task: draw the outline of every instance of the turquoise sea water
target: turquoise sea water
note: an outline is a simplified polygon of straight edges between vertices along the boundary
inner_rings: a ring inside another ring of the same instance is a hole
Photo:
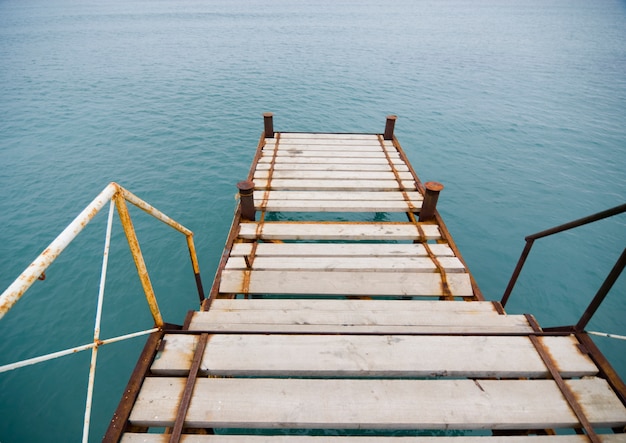
[[[262,127],[261,112],[274,111],[277,131],[383,132],[386,114],[398,114],[396,134],[423,181],[436,180],[446,184],[438,206],[487,299],[500,299],[522,248],[525,235],[623,203],[626,197],[626,3],[622,0],[541,0],[291,1],[112,0],[101,2],[74,0],[0,0],[0,289],[4,289],[108,182],[115,180],[194,231],[205,286],[209,287],[233,216],[235,183],[245,177]],[[91,341],[106,219],[102,213],[13,309],[0,323],[0,365]],[[537,243],[506,310],[534,313],[543,327],[575,323],[626,244],[626,219],[624,215]],[[80,439],[90,354],[85,353],[0,375],[0,442],[73,441]],[[137,211],[131,211],[162,311],[168,322],[181,323],[187,310],[197,308],[197,297],[183,237]],[[118,222],[114,228],[102,337],[150,328],[151,319]],[[95,442],[102,436],[143,344],[143,338],[100,348],[91,436]],[[626,277],[622,275],[588,329],[626,335]],[[626,342],[599,338],[595,340],[625,379],[626,375]]]

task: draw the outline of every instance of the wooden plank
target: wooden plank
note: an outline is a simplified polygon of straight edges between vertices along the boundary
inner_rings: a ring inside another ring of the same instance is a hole
[[[387,161],[387,155],[392,159],[400,159],[399,153],[395,152],[390,152],[386,155],[382,150],[378,151],[358,151],[336,150],[329,154],[329,151],[304,150],[292,148],[291,149],[279,150],[262,151],[261,159],[271,158],[275,156],[279,159],[300,158],[333,158],[339,161],[343,159],[357,158],[368,158],[379,159]]]
[[[239,237],[247,239],[282,240],[341,240],[345,241],[352,240],[376,240],[387,241],[420,240],[420,235],[416,225],[409,223],[321,223],[299,222],[268,222],[262,223],[252,222],[240,223]],[[438,226],[431,224],[420,224],[427,240],[437,240],[441,238]]]
[[[298,257],[321,257],[325,256],[340,257],[360,257],[364,256],[381,257],[410,257],[429,256],[423,244],[415,243],[400,243],[396,244],[382,243],[258,243],[254,255],[258,257],[267,256]],[[429,248],[436,257],[453,257],[454,253],[447,244],[429,244]],[[230,256],[243,256],[252,254],[252,243],[235,243],[231,249]]]
[[[260,201],[265,198],[267,192],[267,198],[277,200],[319,200],[364,201],[405,201],[405,197],[414,202],[421,202],[423,198],[419,192],[403,192],[397,191],[375,192],[352,192],[320,191],[254,191],[254,195],[255,201]]]
[[[460,377],[545,378],[549,373],[528,337],[509,336],[347,336],[219,334],[211,337],[205,351],[200,370],[201,375],[279,377],[430,377],[435,376]],[[159,352],[151,368],[154,375],[187,376],[198,336],[171,334],[165,336],[163,350]],[[547,348],[552,355],[556,353],[563,357],[559,370],[564,378],[596,375],[598,371],[592,361],[578,349],[576,339],[571,336],[549,337]]]
[[[194,313],[189,330],[206,331],[236,331],[241,327],[241,331],[253,331],[262,333],[268,331],[280,331],[334,333],[338,331],[349,332],[359,331],[372,334],[417,333],[488,333],[496,332],[529,333],[533,331],[524,315],[503,315],[473,314],[461,315],[442,312],[430,312],[426,313],[393,311],[316,311],[298,310],[270,311],[266,310],[224,311],[212,309],[205,312]]]
[[[280,143],[284,142],[301,143],[318,143],[322,144],[327,143],[364,144],[380,144],[377,134],[341,134],[319,133],[281,133],[279,139]],[[275,143],[278,139],[266,139],[266,144]]]
[[[300,257],[296,260],[291,257],[271,257],[255,256],[251,269],[256,270],[283,270],[298,271],[317,270],[329,272],[340,271],[385,272],[403,272],[410,271],[418,273],[431,273],[438,272],[438,268],[430,257]],[[461,273],[468,271],[457,257],[440,257],[438,261],[446,273]],[[248,268],[244,257],[229,257],[224,269],[232,270]]]
[[[391,201],[366,201],[334,200],[282,200],[271,199],[264,201],[255,201],[255,209],[260,210],[274,212],[418,212],[422,205],[421,202],[411,203],[413,202]]]
[[[309,190],[362,191],[396,191],[400,189],[400,185],[397,180],[312,180],[284,179],[271,179],[271,189],[276,190],[294,190],[305,191]],[[404,180],[400,182],[405,191],[416,191],[416,184],[412,181]],[[255,189],[259,190],[268,188],[268,181],[263,179],[255,180]]]
[[[348,174],[344,171],[291,171],[279,170],[272,173],[272,179],[301,179],[305,180],[309,179],[320,180],[397,180],[396,176],[391,170],[383,172],[376,171],[352,172]],[[269,171],[257,171],[254,175],[254,180],[265,180],[269,178]],[[398,177],[403,180],[413,180],[412,173],[408,172],[398,172]]]
[[[352,272],[336,271],[332,272],[318,271],[251,271],[223,270],[219,292],[223,293],[246,294],[278,294],[339,295],[388,296],[438,296],[447,295],[442,292],[441,274],[435,273],[393,272],[394,273]],[[469,297],[473,296],[469,274],[459,273],[452,273],[447,276],[448,287],[451,295],[461,297]]]
[[[307,170],[332,171],[356,172],[363,171],[392,171],[389,163],[359,164],[339,163],[341,164],[331,163],[320,163],[313,162],[309,163],[276,163],[274,166],[274,170],[302,171]],[[400,161],[393,163],[395,169],[400,172],[409,171],[408,166]],[[269,170],[272,165],[268,162],[263,163],[257,163],[256,171]]]
[[[366,437],[354,436],[331,436],[273,435],[269,436],[245,435],[182,435],[181,443],[314,443],[318,442],[339,443],[589,443],[589,438],[584,435],[551,435],[539,436],[535,435],[523,436],[425,436],[409,437],[387,436]],[[168,443],[170,435],[166,434],[125,433],[122,438],[121,443]],[[598,436],[602,443],[626,443],[626,434],[602,434]]]
[[[352,312],[365,311],[369,313],[375,313],[379,311],[388,312],[410,312],[414,315],[422,316],[422,321],[440,313],[447,313],[451,318],[464,314],[500,316],[492,302],[484,301],[457,302],[434,300],[419,300],[418,302],[409,300],[370,300],[348,299],[288,299],[215,299],[211,305],[211,310],[234,311],[263,310],[330,311],[334,312],[343,311]]]
[[[286,379],[220,378],[202,378],[197,381],[185,424],[192,427],[213,428],[366,429],[536,429],[571,427],[579,424],[553,380],[472,380]],[[130,418],[131,424],[142,426],[171,426],[176,414],[176,407],[184,386],[185,378],[166,378],[152,377],[145,380]],[[608,428],[626,425],[626,410],[604,380],[597,378],[566,380],[577,397],[591,423],[597,427]]]
[[[307,164],[311,163],[320,164],[345,164],[360,165],[364,164],[385,165],[390,165],[386,158],[376,158],[346,157],[342,158],[330,157],[301,157],[293,156],[295,157],[281,156],[279,162],[286,164],[300,164],[302,163]],[[273,155],[268,153],[263,155],[259,160],[259,163],[271,163]],[[401,160],[392,158],[394,164],[403,162]]]
[[[278,146],[279,151],[297,150],[306,151],[322,151],[333,152],[337,151],[354,152],[384,152],[383,149],[379,143],[374,144],[370,143],[365,144],[361,143],[352,145],[353,144],[336,144],[329,140],[327,144],[317,143],[313,144],[297,143],[293,141],[281,141]],[[275,145],[263,147],[265,151],[270,152],[275,149]]]

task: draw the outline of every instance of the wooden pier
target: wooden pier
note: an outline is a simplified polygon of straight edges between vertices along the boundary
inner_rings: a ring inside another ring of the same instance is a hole
[[[191,312],[182,328],[172,327],[150,338],[104,441],[143,442],[335,442],[339,443],[514,442],[626,442],[626,388],[584,333],[544,332],[531,315],[507,315],[498,302],[485,301],[435,207],[441,184],[420,182],[393,133],[395,117],[389,117],[383,134],[274,133],[271,115],[265,115],[265,128],[248,178],[239,184],[241,198],[211,292],[199,311]]]

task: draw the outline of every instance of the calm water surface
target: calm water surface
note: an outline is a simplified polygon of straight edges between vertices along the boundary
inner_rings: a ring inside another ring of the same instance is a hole
[[[626,199],[626,6],[623,0],[417,1],[163,1],[0,0],[0,288],[4,289],[106,184],[115,180],[193,230],[206,286],[213,277],[234,210],[235,183],[245,177],[262,127],[261,112],[274,111],[277,131],[382,132],[386,114],[398,114],[396,133],[421,178],[445,183],[439,208],[487,299],[500,299],[522,247],[525,235],[623,203]],[[102,213],[49,270],[47,280],[36,284],[0,323],[0,365],[91,341],[106,217]],[[537,243],[507,309],[510,313],[533,312],[544,327],[576,322],[626,244],[626,218],[621,216]],[[0,375],[0,442],[75,441],[81,436],[89,355],[83,354]],[[198,305],[183,237],[135,210],[134,220],[162,311],[168,322],[181,323],[187,310]],[[151,327],[151,319],[119,223],[114,228],[102,335],[106,337]],[[102,436],[144,342],[140,339],[100,349],[91,437],[95,442]],[[622,276],[588,328],[626,335],[626,282]],[[626,376],[626,343],[615,340],[596,339],[622,376]]]

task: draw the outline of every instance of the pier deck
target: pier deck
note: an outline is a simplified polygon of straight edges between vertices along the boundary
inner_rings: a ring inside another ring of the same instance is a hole
[[[394,120],[389,118],[385,134],[324,134],[274,133],[269,117],[247,182],[239,184],[242,196],[211,292],[200,310],[190,313],[182,329],[171,329],[151,338],[105,439],[133,442],[300,442],[327,441],[347,443],[422,442],[625,442],[626,411],[624,393],[606,376],[605,363],[593,358],[593,344],[581,334],[543,332],[531,315],[507,315],[498,303],[485,301],[434,206],[440,185],[421,183],[392,133]]]

